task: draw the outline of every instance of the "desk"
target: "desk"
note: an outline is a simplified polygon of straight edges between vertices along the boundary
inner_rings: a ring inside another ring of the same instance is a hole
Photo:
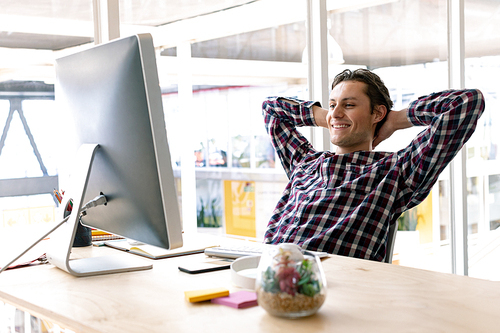
[[[295,320],[272,317],[259,306],[240,310],[207,302],[190,304],[184,300],[184,290],[225,287],[234,292],[239,289],[231,284],[229,270],[193,275],[186,274],[176,269],[181,262],[202,260],[202,254],[153,261],[153,270],[90,277],[76,278],[50,265],[44,265],[8,271],[0,274],[0,300],[77,332],[302,332],[492,332],[500,330],[500,283],[338,256],[333,256],[323,261],[328,287],[327,299],[317,314],[310,317]],[[91,247],[73,250],[77,255],[132,255],[107,248]]]

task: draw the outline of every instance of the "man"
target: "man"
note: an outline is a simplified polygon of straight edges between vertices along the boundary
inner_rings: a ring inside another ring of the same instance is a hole
[[[391,111],[392,105],[387,88],[376,74],[363,69],[353,71],[345,70],[334,79],[330,96],[329,110],[323,109],[318,103],[290,98],[273,97],[263,102],[263,113],[267,130],[288,177],[289,182],[269,222],[264,242],[273,244],[288,242],[295,243],[306,249],[379,261],[385,258],[388,229],[403,212],[417,205],[426,198],[441,172],[470,137],[484,109],[483,94],[477,90],[447,91],[422,97],[410,104],[408,108],[400,111]],[[374,147],[397,131],[413,126],[427,126],[405,149],[395,152],[374,152]],[[319,126],[328,128],[331,141],[336,147],[335,153],[328,151],[316,151],[297,129],[301,126]]]

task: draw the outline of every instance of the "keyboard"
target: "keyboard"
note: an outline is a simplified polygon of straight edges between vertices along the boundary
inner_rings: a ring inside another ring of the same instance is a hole
[[[235,259],[246,256],[260,256],[266,249],[271,248],[277,245],[265,244],[261,244],[257,243],[255,244],[250,244],[231,246],[221,246],[208,248],[204,250],[205,255],[213,257],[218,257],[222,258]],[[322,252],[312,251],[306,250],[307,254],[312,254],[321,258],[327,257],[330,255],[326,252]]]

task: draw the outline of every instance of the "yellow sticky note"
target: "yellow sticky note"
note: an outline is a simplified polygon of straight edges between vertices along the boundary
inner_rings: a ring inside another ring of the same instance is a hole
[[[209,289],[199,290],[188,291],[184,291],[186,299],[190,302],[199,302],[213,299],[214,298],[229,296],[229,290],[224,288],[213,288]]]

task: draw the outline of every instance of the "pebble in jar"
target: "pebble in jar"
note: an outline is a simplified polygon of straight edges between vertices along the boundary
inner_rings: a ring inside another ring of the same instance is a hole
[[[259,305],[271,314],[276,316],[292,318],[304,317],[316,313],[323,303],[326,297],[326,281],[319,258],[307,253],[303,254],[301,248],[294,244],[281,244],[271,251],[263,253],[259,264],[256,282],[256,288]]]

